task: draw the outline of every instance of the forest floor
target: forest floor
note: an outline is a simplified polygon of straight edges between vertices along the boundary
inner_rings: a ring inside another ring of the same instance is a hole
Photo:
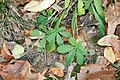
[[[33,3],[30,0],[0,0],[0,80],[57,80],[112,80],[120,80],[119,62],[120,58],[120,39],[119,41],[120,33],[120,7],[119,9],[120,4],[119,0],[115,2],[115,0],[101,0],[102,7],[104,14],[105,19],[101,19],[102,15],[97,10],[94,0],[90,4],[94,4],[97,12],[95,15],[93,6],[90,6],[90,8],[85,8],[85,13],[79,16],[79,10],[77,14],[78,5],[76,8],[76,5],[80,2],[78,1],[83,1],[84,5],[87,1],[86,0],[71,0],[67,9],[63,9],[66,0],[65,1],[57,0],[51,4],[52,0],[43,0],[45,5],[50,5],[44,9],[45,6],[42,5],[42,1],[37,1]],[[30,5],[37,4],[44,6],[42,12],[37,8],[31,8]],[[25,8],[26,4],[30,3],[29,8]],[[80,54],[81,55],[77,54],[78,46],[80,50]],[[69,50],[71,45],[74,46],[74,49]],[[104,29],[100,26],[103,22]],[[70,36],[68,39],[69,34],[72,35],[72,39]],[[100,19],[98,16],[96,17],[97,13],[100,16]],[[80,42],[82,46],[79,46],[79,43]],[[75,50],[76,52],[69,53]],[[65,10],[67,12],[64,14],[63,14]],[[64,33],[60,33],[63,31]],[[58,31],[62,30],[61,32]],[[86,5],[83,6],[86,7]],[[64,15],[64,17],[61,16]]]

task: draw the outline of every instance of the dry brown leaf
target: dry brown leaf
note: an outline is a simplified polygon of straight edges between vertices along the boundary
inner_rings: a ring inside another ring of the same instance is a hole
[[[77,79],[80,80],[115,80],[114,73],[115,75],[115,70],[114,69],[108,70],[108,69],[103,67],[103,65],[93,64],[89,64],[85,66],[82,66],[80,70],[80,73],[77,74]]]
[[[114,34],[115,30],[117,25],[120,24],[120,2],[117,2],[115,6],[109,6],[109,7],[107,11],[106,13],[105,11],[106,21],[108,23],[108,27],[107,34]]]
[[[6,55],[11,55],[10,50],[9,52],[8,47],[6,43],[3,43],[3,47],[4,51],[8,54]]]
[[[6,43],[5,44],[4,42],[2,47],[4,48],[1,49],[0,56],[2,56],[4,60],[8,61],[14,58],[8,49],[8,47]]]
[[[110,34],[108,35],[107,35],[101,38],[97,43],[98,44],[101,46],[113,46],[109,43],[109,39],[113,39],[117,40],[119,37],[115,35]]]
[[[86,80],[86,77],[88,73],[90,74],[91,73],[98,72],[96,71],[101,71],[103,69],[103,65],[95,64],[87,64],[89,65],[82,66],[80,70],[80,74],[79,72],[77,76],[78,78],[78,80]]]
[[[20,80],[41,80],[46,79],[39,73],[34,73],[34,75],[31,71],[32,67],[31,66],[27,61],[13,60],[10,62],[12,64],[7,63],[9,64],[0,64],[0,74],[4,80],[17,80],[15,79]]]
[[[115,75],[114,77],[115,71],[116,70],[102,70],[104,71],[100,71],[93,73],[88,74],[83,78],[79,78],[81,77],[78,73],[79,79],[77,80],[116,80]]]
[[[47,0],[39,1],[35,0],[34,2],[33,0],[29,2],[24,8],[24,10],[36,12],[39,12],[48,8],[56,1],[54,0]]]
[[[120,60],[120,52],[115,52],[115,56],[117,61]]]
[[[108,62],[109,61],[112,63],[116,62],[115,54],[114,53],[111,47],[106,47],[104,50],[104,56],[107,60],[108,58]]]
[[[115,52],[120,52],[120,40],[110,38],[109,40],[108,38],[108,42],[111,44],[114,51]]]
[[[46,72],[47,74],[48,69],[47,67],[41,74],[43,76],[45,76]]]
[[[62,71],[60,68],[52,68],[48,71],[51,72],[55,75],[61,77],[65,76],[64,75],[63,69]]]

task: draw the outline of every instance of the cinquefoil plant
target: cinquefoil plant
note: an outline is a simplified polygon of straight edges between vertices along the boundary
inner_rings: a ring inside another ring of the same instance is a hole
[[[69,39],[69,43],[71,44],[66,45],[62,45],[57,48],[57,51],[60,53],[65,54],[63,53],[68,53],[66,56],[66,64],[69,65],[71,64],[74,59],[75,56],[76,58],[76,60],[79,65],[82,65],[84,61],[84,56],[86,53],[86,51],[82,45],[82,43],[80,42],[77,43],[75,39],[72,37]]]

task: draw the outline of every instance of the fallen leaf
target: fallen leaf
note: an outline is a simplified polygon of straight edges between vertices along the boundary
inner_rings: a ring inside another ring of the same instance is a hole
[[[15,45],[13,51],[12,49],[13,56],[17,59],[21,57],[23,55],[24,51],[24,47],[23,47],[20,45]]]
[[[63,69],[62,71],[60,68],[52,68],[48,71],[51,72],[55,75],[61,77],[65,76],[64,75]]]
[[[115,72],[115,69],[114,68],[109,70],[109,69],[103,67],[103,65],[95,64],[89,64],[85,66],[82,66],[80,70],[80,73],[77,74],[77,80],[115,80],[115,75],[114,77]]]
[[[3,43],[3,47],[4,51],[8,54],[6,55],[11,55],[10,50],[9,52],[8,47],[6,43]]]
[[[31,71],[32,67],[29,63],[30,62],[17,60],[12,60],[10,63],[12,64],[7,63],[9,64],[0,64],[0,74],[4,80],[17,80],[15,79],[20,80],[42,80],[46,78],[39,73],[34,73],[34,75]]]
[[[47,74],[48,69],[47,67],[41,74],[43,76],[45,76],[46,72]]]
[[[65,68],[64,64],[59,62],[55,62],[54,65],[54,67],[59,68],[62,70],[66,69]]]
[[[8,49],[8,45],[5,43],[3,43],[3,48],[1,50],[0,55],[4,60],[8,61],[14,58]]]
[[[115,56],[117,61],[120,60],[120,52],[115,52]]]
[[[48,8],[56,1],[54,0],[50,0],[36,1],[37,0],[33,1],[33,0],[29,2],[24,8],[24,10],[36,12],[39,12]]]
[[[82,79],[80,74],[77,74],[78,78],[78,80],[116,80],[116,76],[114,76],[116,71],[117,70],[101,70],[103,71],[94,72],[96,73],[92,73],[85,75]]]
[[[108,40],[108,41],[111,45],[115,53],[116,52],[120,52],[120,40],[112,38],[111,38],[109,39]]]
[[[116,41],[119,37],[115,35],[110,34],[108,35],[107,35],[101,38],[97,43],[98,44],[101,46],[113,46],[109,43],[109,39],[116,39]]]
[[[80,70],[80,74],[79,72],[77,75],[78,80],[86,80],[86,77],[88,73],[93,73],[98,71],[102,71],[100,70],[104,67],[102,65],[94,64],[87,64],[89,65],[82,66]]]
[[[104,56],[107,60],[108,58],[108,62],[109,61],[112,63],[116,62],[115,54],[114,53],[111,47],[106,47],[104,50]]]
[[[120,15],[119,17],[120,13],[120,2],[117,2],[115,6],[112,6],[110,5],[107,11],[106,13],[105,11],[105,15],[106,21],[108,24],[107,34],[114,34],[116,28],[119,23],[120,25]]]

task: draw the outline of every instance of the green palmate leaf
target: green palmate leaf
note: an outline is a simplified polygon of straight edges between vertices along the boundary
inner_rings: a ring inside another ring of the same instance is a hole
[[[58,32],[65,37],[67,37],[67,38],[71,37],[71,34],[65,31],[60,31],[62,32]]]
[[[58,47],[57,50],[59,53],[66,53],[74,49],[74,47],[70,45],[62,45]]]
[[[65,27],[61,27],[57,30],[60,31],[64,31],[65,29]]]
[[[82,55],[85,55],[87,53],[83,46],[82,45],[81,41],[80,43],[79,41],[77,45],[78,47],[77,48]]]
[[[64,11],[61,16],[57,23],[56,24],[55,28],[58,28],[65,14],[65,11]]]
[[[46,20],[47,18],[47,17],[40,15],[42,16],[37,17],[37,23],[40,23]]]
[[[55,50],[55,41],[54,40],[50,40],[52,41],[48,43],[46,47],[48,52],[51,52]]]
[[[39,43],[41,47],[41,48],[45,48],[46,41],[46,37],[45,36],[42,40],[41,39]]]
[[[103,35],[104,37],[104,24],[102,20],[98,14],[95,10],[94,6],[92,4],[92,9],[95,16],[95,19],[99,21],[100,24],[98,25],[98,29],[100,33],[101,38]]]
[[[58,45],[64,44],[63,43],[63,41],[60,35],[57,33],[57,39],[56,37],[57,41],[56,39]]]
[[[102,18],[103,19],[105,19],[104,12],[101,5],[101,1],[99,0],[94,0],[94,3],[96,10],[98,13]]]
[[[75,49],[71,51],[66,55],[66,64],[69,66],[72,62],[74,59],[75,53]]]
[[[79,47],[83,47],[82,44],[82,42],[78,42],[77,45]]]
[[[81,54],[84,55],[87,53],[86,51],[83,47],[79,47],[78,49]]]
[[[75,9],[73,15],[71,24],[72,34],[74,34],[75,22],[77,21],[75,21],[77,17],[76,8]]]
[[[43,32],[47,32],[46,26],[44,25],[39,25],[39,29],[45,31]]]
[[[77,48],[76,55],[76,59],[78,64],[81,65],[82,65],[84,61],[84,57],[82,53],[81,55],[81,53]]]
[[[35,29],[31,31],[30,34],[32,36],[40,36],[41,35],[39,30],[37,29]]]
[[[47,35],[54,33],[56,31],[52,28],[48,28],[47,33],[46,31]]]
[[[65,9],[68,8],[69,4],[70,4],[70,0],[65,0]]]
[[[71,37],[70,36],[69,42],[71,45],[76,46],[77,45],[76,42],[75,38]]]
[[[47,41],[50,42],[55,39],[56,33],[57,32],[54,32],[50,34],[47,36]]]
[[[42,23],[41,21],[41,25],[46,25],[46,24],[48,21],[48,19],[45,19]]]
[[[83,7],[84,5],[82,0],[78,0],[78,15],[80,16],[84,14],[85,14],[85,9]]]

